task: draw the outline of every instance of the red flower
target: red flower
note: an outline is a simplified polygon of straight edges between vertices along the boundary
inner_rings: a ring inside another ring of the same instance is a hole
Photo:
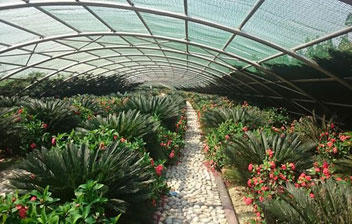
[[[315,197],[313,193],[310,193],[309,197],[312,198],[314,198]]]
[[[346,140],[350,138],[350,136],[341,135],[340,137],[339,137],[342,142],[344,142]]]
[[[262,203],[264,201],[264,197],[260,196],[259,199]]]
[[[48,128],[48,124],[44,123],[43,122],[42,127],[43,129],[47,129]]]
[[[253,203],[253,199],[249,197],[244,197],[244,202],[245,200],[246,205],[249,205]]]
[[[337,181],[341,181],[343,179],[341,177],[337,177],[336,180]]]
[[[31,149],[35,149],[37,147],[35,143],[33,142],[30,146]]]
[[[287,168],[285,164],[282,164],[281,166],[282,170],[286,170]]]
[[[248,127],[246,126],[242,128],[242,131],[247,132],[248,131]]]
[[[174,158],[175,154],[173,149],[169,155],[170,160],[171,159]]]
[[[318,168],[315,168],[316,173],[317,172],[320,172],[321,171],[320,168],[316,167]]]
[[[251,171],[252,171],[253,167],[253,165],[251,164],[248,165],[248,170]]]
[[[329,141],[327,144],[328,147],[332,147],[333,146],[333,142]]]
[[[117,140],[118,136],[116,135],[114,135],[113,138],[115,140]]]
[[[248,187],[252,187],[252,183],[251,179],[248,179],[247,183]]]
[[[35,177],[34,173],[33,175],[32,173],[30,176],[31,179],[34,179]]]
[[[125,140],[127,139],[121,138],[120,141],[121,142],[123,143],[127,141]]]
[[[56,145],[56,138],[54,137],[52,137],[51,142],[52,145]]]
[[[276,166],[274,161],[270,161],[270,163],[269,161],[271,169],[274,169]]]
[[[306,176],[305,178],[308,182],[309,180],[310,182],[311,178],[310,176]]]
[[[30,201],[36,201],[37,197],[36,196],[32,196],[30,199]]]
[[[331,123],[330,126],[331,129],[334,129],[335,128],[335,124],[333,123]]]
[[[269,176],[270,179],[273,179],[274,178],[274,174],[272,173],[270,173]]]
[[[19,212],[19,215],[21,219],[25,219],[26,217],[26,215],[28,208],[23,206],[24,205],[17,205],[16,208]]]
[[[101,142],[99,145],[99,149],[104,150],[105,150],[106,147],[104,142]]]
[[[267,149],[269,150],[266,150],[266,154],[269,155],[270,158],[274,157],[273,156],[273,151],[271,149]]]
[[[256,216],[259,217],[261,217],[261,213],[260,212],[256,212]]]
[[[151,157],[150,162],[152,167],[154,167],[154,161]]]
[[[323,167],[324,168],[328,168],[329,164],[325,161],[324,160]]]
[[[289,166],[292,168],[290,169],[294,171],[295,169],[295,164],[294,163],[290,163]]]
[[[156,174],[159,176],[163,175],[162,174],[163,169],[163,165],[159,164],[159,165],[155,167]]]
[[[17,113],[20,114],[23,112],[23,108],[19,108],[21,109],[18,109]]]
[[[230,139],[230,136],[229,135],[225,135],[225,139],[228,140]]]
[[[329,177],[330,174],[328,168],[324,168],[323,170],[323,174],[328,177]]]
[[[208,153],[209,149],[209,146],[205,144],[203,148],[205,153]]]

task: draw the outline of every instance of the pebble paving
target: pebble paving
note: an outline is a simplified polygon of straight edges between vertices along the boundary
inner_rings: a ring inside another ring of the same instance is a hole
[[[171,194],[164,199],[164,203],[160,206],[155,214],[156,224],[203,224],[207,223],[216,224],[227,224],[225,213],[220,199],[220,195],[213,175],[206,167],[203,163],[205,159],[202,150],[201,135],[196,113],[189,102],[187,102],[187,130],[185,136],[185,146],[179,164],[168,168],[166,172],[167,183],[171,188]]]

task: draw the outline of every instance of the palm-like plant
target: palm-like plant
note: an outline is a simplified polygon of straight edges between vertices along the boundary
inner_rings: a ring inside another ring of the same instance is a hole
[[[40,120],[46,124],[47,124],[47,131],[54,134],[61,132],[69,132],[78,125],[80,121],[79,117],[75,115],[73,110],[71,109],[70,105],[63,101],[55,100],[50,99],[42,101],[42,100],[33,99],[26,103],[25,102],[25,107],[27,108],[29,113],[36,116]]]
[[[127,139],[150,137],[152,135],[154,135],[160,123],[154,119],[149,115],[143,114],[136,110],[129,110],[127,111],[123,111],[116,114],[109,114],[106,118],[99,115],[95,118],[86,122],[83,126],[86,130],[87,129],[91,130],[100,128],[101,126],[107,128],[111,129],[115,129],[121,136]],[[84,131],[83,129],[79,129],[80,131]]]
[[[20,164],[18,168],[24,172],[18,172],[11,180],[12,186],[24,191],[37,190],[42,191],[48,184],[54,196],[59,198],[63,201],[68,201],[74,198],[74,189],[92,179],[107,186],[108,190],[104,196],[110,199],[110,207],[115,210],[125,212],[127,207],[134,203],[140,204],[149,197],[148,185],[154,181],[153,175],[150,171],[150,164],[145,162],[144,157],[135,151],[125,148],[119,147],[116,143],[108,147],[103,151],[96,150],[92,151],[85,144],[78,146],[71,144],[62,150],[57,148],[36,150],[28,154],[26,158]]]
[[[158,118],[161,122],[164,125],[170,129],[173,130],[177,121],[177,120],[181,113],[181,109],[184,105],[184,100],[181,101],[180,98],[171,97],[169,96],[163,97],[155,96],[146,98],[144,95],[140,95],[129,98],[123,108],[125,110],[131,109],[135,109],[139,110],[142,114],[149,114]]]
[[[27,99],[25,98],[21,98],[16,96],[8,97],[4,96],[0,96],[0,107],[9,107],[18,106],[25,100]]]
[[[8,148],[12,150],[18,150],[21,143],[20,138],[21,134],[23,134],[25,130],[21,124],[17,122],[20,117],[19,115],[13,114],[12,115],[11,109],[0,109],[0,140],[1,138],[0,145],[0,149],[4,149]]]
[[[222,123],[226,121],[231,119],[234,123],[238,123],[240,122],[244,125],[252,127],[258,127],[264,124],[263,114],[257,109],[256,108],[252,108],[242,107],[236,106],[238,107],[230,108],[223,108],[211,110],[205,112],[202,119],[204,126],[208,129],[212,128],[216,128]]]
[[[351,186],[352,185],[340,182],[336,182],[330,179],[325,182],[316,185],[311,188],[314,198],[311,198],[305,189],[297,189],[290,183],[283,194],[279,194],[277,199],[268,201],[261,205],[268,217],[273,216],[275,220],[268,223],[281,223],[294,224],[298,223],[309,224],[334,223],[352,223],[352,195]]]
[[[336,160],[334,163],[335,173],[341,174],[345,176],[352,176],[352,155],[349,155],[349,156],[342,159]]]
[[[262,164],[266,154],[266,150],[271,149],[273,152],[273,159],[278,166],[290,162],[295,163],[297,171],[301,171],[311,167],[312,162],[311,160],[314,153],[315,143],[309,142],[300,142],[298,135],[293,135],[281,136],[277,134],[265,134],[262,132],[247,132],[248,139],[240,137],[234,138],[232,142],[225,148],[224,152],[227,158],[227,165],[235,168],[245,180],[250,176],[247,168],[250,163],[255,164]]]

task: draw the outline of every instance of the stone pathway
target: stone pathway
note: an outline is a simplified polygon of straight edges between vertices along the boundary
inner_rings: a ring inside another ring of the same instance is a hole
[[[166,172],[167,183],[171,188],[171,196],[166,197],[164,205],[158,209],[155,215],[158,219],[157,224],[201,224],[205,223],[218,224],[227,224],[225,213],[220,198],[220,196],[213,174],[209,172],[203,164],[205,159],[201,149],[202,147],[200,131],[196,113],[189,102],[187,102],[187,122],[188,128],[185,137],[185,148],[180,159],[180,164],[168,168]]]

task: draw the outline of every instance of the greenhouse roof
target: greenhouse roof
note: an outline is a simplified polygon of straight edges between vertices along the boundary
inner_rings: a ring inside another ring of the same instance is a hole
[[[132,82],[163,82],[173,86],[185,87],[200,86],[208,84],[218,77],[225,77],[236,72],[255,82],[262,82],[260,78],[246,72],[254,69],[273,76],[283,85],[299,93],[307,99],[317,102],[315,98],[291,81],[267,69],[263,63],[286,55],[316,70],[325,75],[324,80],[328,80],[351,93],[352,85],[350,79],[343,78],[322,67],[302,53],[307,48],[331,39],[337,40],[342,35],[350,35],[352,30],[351,23],[346,22],[352,11],[352,1],[346,0],[130,0],[0,0],[0,81],[8,79],[21,79],[33,71],[46,73],[44,77],[29,85],[26,89],[31,88],[43,80],[61,75],[68,81],[75,77],[90,74],[94,76],[123,76]],[[251,84],[233,78],[233,84],[251,89]],[[317,78],[307,77],[312,81],[322,81],[321,77]]]

